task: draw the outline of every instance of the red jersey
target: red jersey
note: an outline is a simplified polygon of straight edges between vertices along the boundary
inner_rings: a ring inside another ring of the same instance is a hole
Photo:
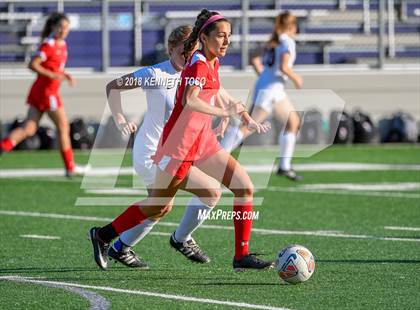
[[[36,55],[42,59],[41,66],[55,73],[63,73],[67,58],[67,46],[64,40],[59,42],[53,38],[47,38],[42,42]],[[57,79],[52,79],[42,75],[38,75],[32,87],[28,96],[28,103],[37,107],[44,107],[48,108],[48,106],[51,96],[58,97],[59,101],[58,91],[60,86],[60,81]]]
[[[67,46],[64,40],[59,43],[56,39],[51,38],[47,38],[40,46],[38,50],[37,55],[42,59],[41,66],[53,72],[58,73],[63,73],[64,69],[67,59]],[[40,91],[44,90],[46,92],[50,93],[54,93],[58,91],[60,84],[59,80],[52,79],[45,76],[38,75],[38,77],[34,84]]]
[[[219,63],[217,58],[213,67],[200,51],[196,51],[191,57],[187,63],[181,75],[181,83],[177,91],[174,108],[170,117],[164,128],[154,160],[158,163],[163,156],[167,156],[184,161],[192,161],[206,158],[220,150],[220,146],[212,129],[212,115],[194,111],[187,106],[183,106],[182,101],[186,87],[186,85],[195,85],[201,88],[199,98],[211,105],[214,105],[216,95],[220,87],[218,72]]]

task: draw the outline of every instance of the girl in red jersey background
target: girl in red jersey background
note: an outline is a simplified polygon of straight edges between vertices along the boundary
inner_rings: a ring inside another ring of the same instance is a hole
[[[219,58],[225,56],[229,43],[231,32],[231,25],[225,18],[217,13],[203,9],[197,17],[194,28],[184,46],[184,55],[188,55],[200,40],[202,48],[193,53],[186,64],[181,75],[181,83],[177,91],[175,107],[164,128],[154,159],[157,169],[151,195],[146,199],[131,206],[111,223],[101,228],[95,226],[89,231],[93,247],[95,261],[101,269],[106,269],[108,257],[107,251],[111,240],[132,227],[153,216],[163,216],[167,211],[166,205],[172,201],[178,190],[187,179],[188,172],[193,165],[206,174],[209,180],[218,180],[214,186],[220,187],[220,183],[227,187],[234,195],[234,204],[233,209],[236,215],[233,219],[235,231],[235,252],[233,260],[234,271],[242,271],[246,269],[264,269],[272,267],[272,262],[260,260],[248,248],[252,226],[251,214],[253,205],[253,185],[246,171],[233,157],[220,146],[211,125],[213,116],[224,118],[235,116],[240,117],[250,130],[263,133],[269,130],[269,126],[257,123],[245,111],[244,105],[233,98],[221,87],[218,74]],[[171,239],[171,244],[187,257],[191,254],[180,250],[177,240]]]
[[[29,107],[24,126],[13,130],[6,138],[2,140],[0,146],[2,151],[9,152],[18,144],[27,138],[36,134],[40,119],[46,112],[57,128],[59,145],[61,153],[65,166],[67,176],[71,176],[75,171],[75,166],[73,158],[73,152],[70,139],[69,124],[65,114],[61,98],[59,92],[60,85],[63,80],[66,80],[70,86],[74,86],[75,82],[72,76],[64,71],[65,66],[68,54],[65,40],[69,32],[70,26],[68,17],[65,14],[56,12],[51,14],[48,18],[41,34],[41,44],[36,55],[29,64],[29,68],[37,74],[37,78],[31,88],[27,100]]]

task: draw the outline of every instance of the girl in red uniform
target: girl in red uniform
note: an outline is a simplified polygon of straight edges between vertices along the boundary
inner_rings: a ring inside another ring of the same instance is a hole
[[[227,51],[231,29],[230,23],[216,12],[210,12],[204,8],[198,16],[192,33],[184,46],[184,55],[193,50],[199,39],[202,49],[195,52],[188,61],[181,75],[181,83],[177,92],[175,107],[164,128],[154,160],[158,167],[155,178],[155,183],[150,197],[131,206],[111,223],[101,228],[94,227],[90,231],[95,261],[104,270],[107,266],[107,250],[109,242],[124,231],[142,222],[149,217],[164,214],[166,205],[171,202],[186,177],[191,166],[193,165],[231,190],[235,197],[234,205],[235,251],[233,266],[236,271],[241,271],[247,268],[256,269],[270,268],[272,263],[258,259],[255,254],[249,254],[248,245],[251,233],[252,217],[253,185],[246,171],[232,156],[221,148],[211,127],[213,115],[224,118],[239,116],[253,131],[266,132],[269,128],[253,121],[245,111],[242,103],[234,100],[220,85],[218,73],[219,63],[218,57],[223,57]]]
[[[37,131],[39,122],[44,113],[47,113],[56,126],[58,133],[59,146],[66,170],[66,175],[69,176],[75,171],[75,167],[69,132],[69,124],[65,114],[59,91],[61,81],[65,80],[73,87],[75,82],[71,75],[65,72],[64,69],[67,59],[67,46],[65,40],[69,32],[69,19],[64,13],[52,13],[47,20],[41,35],[41,44],[36,55],[29,64],[29,68],[38,75],[30,90],[27,100],[29,107],[24,126],[13,130],[8,137],[2,140],[0,146],[2,151],[9,152],[18,144],[27,138],[34,135]]]

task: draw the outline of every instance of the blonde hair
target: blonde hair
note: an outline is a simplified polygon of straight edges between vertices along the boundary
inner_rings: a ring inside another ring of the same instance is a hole
[[[175,47],[179,44],[184,42],[189,36],[192,31],[192,26],[188,25],[183,25],[175,28],[170,34],[167,42],[168,50]]]
[[[281,13],[276,17],[273,30],[270,39],[267,43],[267,47],[272,48],[278,45],[279,43],[279,36],[280,34],[285,32],[289,27],[297,24],[297,22],[296,18],[291,12],[287,11],[282,13]]]

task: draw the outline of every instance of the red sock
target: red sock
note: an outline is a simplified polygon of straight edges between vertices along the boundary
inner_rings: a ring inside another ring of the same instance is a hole
[[[112,222],[112,225],[117,233],[120,235],[123,232],[137,225],[142,223],[142,222],[149,217],[144,214],[143,214],[138,204],[133,204],[120,215]]]
[[[248,248],[249,249],[248,243],[250,238],[252,227],[252,215],[249,213],[252,212],[252,200],[251,202],[239,204],[235,203],[233,209],[236,213],[234,218],[235,240],[235,259],[239,259],[244,256],[249,254]],[[242,218],[245,216],[245,219]]]
[[[72,148],[68,148],[70,149],[62,150],[61,151],[61,155],[63,159],[67,171],[73,172],[75,165],[73,157],[73,152]]]
[[[1,142],[1,148],[6,152],[10,152],[16,145],[14,141],[13,141],[9,138],[4,138]]]

